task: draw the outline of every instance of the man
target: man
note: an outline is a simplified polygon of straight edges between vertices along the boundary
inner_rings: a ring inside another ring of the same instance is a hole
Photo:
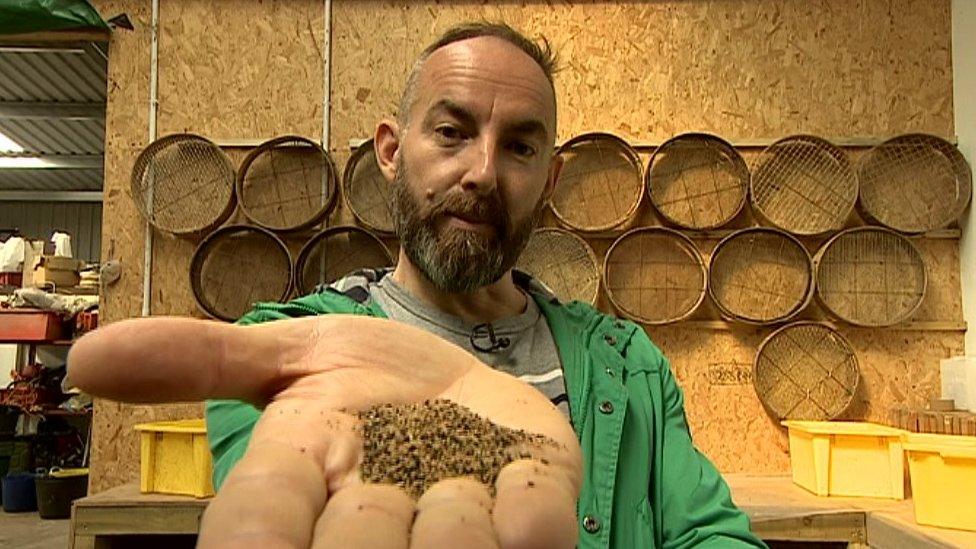
[[[209,532],[259,519],[270,507],[255,501],[272,495],[269,471],[295,491],[294,513],[271,509],[289,527],[271,526],[253,534],[264,543],[271,535],[300,547],[313,523],[313,544],[368,547],[383,525],[396,525],[386,539],[413,546],[544,547],[556,546],[605,547],[763,546],[750,532],[747,518],[732,505],[727,487],[713,466],[692,446],[680,394],[666,360],[637,325],[608,317],[581,303],[562,304],[535,280],[512,270],[557,181],[561,162],[553,153],[557,126],[552,54],[503,24],[468,24],[451,29],[423,52],[408,80],[397,119],[380,122],[374,139],[381,171],[392,184],[401,251],[396,270],[358,272],[321,291],[286,304],[260,304],[238,323],[244,325],[304,317],[250,328],[246,339],[237,330],[196,336],[193,327],[159,325],[156,334],[172,329],[200,356],[183,357],[182,363],[219,364],[204,376],[190,367],[168,364],[193,380],[192,386],[161,389],[158,373],[152,388],[132,389],[152,367],[140,364],[124,390],[88,365],[111,360],[135,364],[136,358],[91,340],[75,352],[71,375],[80,386],[113,398],[158,400],[233,396],[208,402],[207,418],[218,498],[208,512]],[[544,495],[505,490],[500,475],[493,514],[477,514],[477,486],[448,487],[413,504],[391,491],[344,497],[357,453],[334,410],[360,406],[366,401],[413,400],[433,394],[446,395],[500,423],[536,431],[566,442],[567,452],[547,460],[533,459],[509,477],[545,483]],[[284,462],[306,471],[294,451],[298,436],[305,440],[299,450],[321,456],[328,491],[317,491],[317,471],[285,474]],[[510,376],[491,377],[481,363],[531,384],[553,403],[533,405]],[[343,364],[308,382],[309,357]],[[469,509],[482,529],[459,527],[458,509]],[[374,510],[369,521],[354,513],[332,520],[338,509]],[[331,418],[324,436],[309,409]],[[395,324],[336,315],[357,315],[394,320]],[[253,356],[275,357],[270,367]]]

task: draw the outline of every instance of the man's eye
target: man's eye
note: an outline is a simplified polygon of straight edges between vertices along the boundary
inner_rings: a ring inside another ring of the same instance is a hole
[[[530,145],[526,143],[517,141],[511,144],[510,148],[516,155],[521,156],[527,157],[531,156],[535,154],[535,149]]]
[[[457,140],[461,138],[461,134],[459,130],[452,126],[440,126],[434,129],[438,136],[446,140]]]

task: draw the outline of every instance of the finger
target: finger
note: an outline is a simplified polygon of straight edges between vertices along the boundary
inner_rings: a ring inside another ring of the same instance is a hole
[[[411,536],[410,549],[435,549],[447,547],[462,547],[466,549],[498,549],[498,543],[495,537],[491,516],[492,500],[487,486],[475,480],[466,478],[455,478],[441,481],[430,487],[419,499]]]
[[[401,488],[392,485],[360,484],[336,492],[315,525],[312,549],[338,548],[357,549],[408,549],[409,533],[414,513],[414,502]]]
[[[196,401],[208,398],[236,398],[254,402],[263,399],[276,374],[276,367],[301,345],[304,329],[288,321],[276,322],[258,327],[244,327],[197,319],[160,317],[122,321],[108,325],[85,335],[73,345],[68,356],[68,376],[73,384],[91,394],[115,400],[131,402],[159,402]]]
[[[397,401],[407,402],[443,391],[451,382],[473,367],[488,368],[462,349],[422,329],[388,320],[348,315],[325,315],[316,317],[285,320],[244,327],[195,319],[158,317],[117,322],[86,335],[73,345],[68,358],[68,376],[71,383],[96,396],[127,402],[171,402],[210,399],[239,399],[263,406],[271,396],[301,377],[324,371],[340,372],[349,383],[358,383],[365,372],[372,376],[371,402]],[[321,395],[325,392],[340,404],[347,393],[339,382],[313,388]],[[417,363],[431,366],[418,370]],[[298,393],[308,388],[292,387]]]
[[[310,544],[314,523],[326,503],[327,487],[320,468],[312,459],[290,447],[265,443],[252,448],[235,467],[217,495],[208,507],[202,521],[198,547],[206,549],[259,547],[306,549]]]
[[[575,548],[577,538],[576,515],[575,511],[576,493],[572,482],[562,469],[536,460],[523,459],[512,462],[501,470],[496,481],[496,495],[493,516],[494,528],[502,549],[557,548]]]

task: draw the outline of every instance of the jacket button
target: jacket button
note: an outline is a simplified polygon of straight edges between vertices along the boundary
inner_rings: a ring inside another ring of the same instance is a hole
[[[601,527],[601,524],[598,518],[592,515],[586,515],[583,520],[583,526],[585,530],[589,533],[595,533],[599,531]]]
[[[614,377],[614,372],[610,367],[606,367],[605,372],[609,377]]]
[[[599,408],[600,412],[604,414],[609,414],[613,413],[614,409],[613,404],[609,401],[604,401],[600,403]]]
[[[613,335],[607,334],[603,337],[607,343],[612,346],[616,345],[617,341],[617,340]]]

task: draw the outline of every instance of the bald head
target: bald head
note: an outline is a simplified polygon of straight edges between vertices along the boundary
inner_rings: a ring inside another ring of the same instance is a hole
[[[421,84],[423,74],[428,60],[440,50],[457,43],[482,38],[492,38],[496,40],[495,46],[504,49],[516,49],[522,53],[520,64],[534,65],[548,83],[548,87],[553,96],[553,118],[555,118],[555,105],[553,76],[556,70],[557,60],[544,36],[539,43],[534,42],[505,23],[466,23],[448,29],[419,55],[409,75],[399,102],[398,122],[403,129],[410,124],[412,108],[418,97],[418,88]]]

